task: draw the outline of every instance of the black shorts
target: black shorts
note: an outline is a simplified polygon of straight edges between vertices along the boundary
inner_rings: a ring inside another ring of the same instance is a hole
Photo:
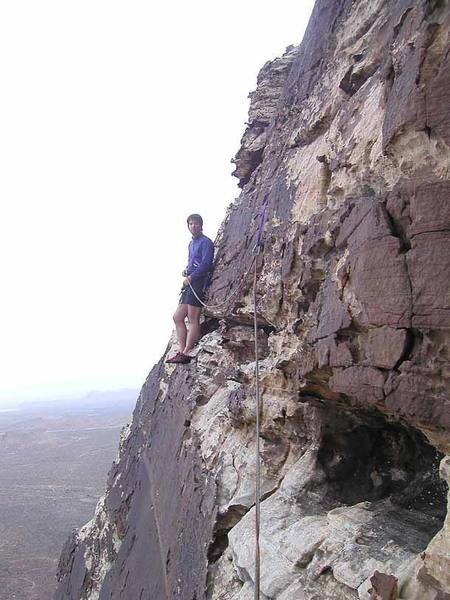
[[[185,304],[197,307],[201,307],[203,306],[192,292],[191,288],[188,285],[182,289],[180,297],[180,304]],[[205,295],[206,289],[208,282],[208,278],[203,278],[198,280],[194,280],[191,284],[200,300],[205,303]]]

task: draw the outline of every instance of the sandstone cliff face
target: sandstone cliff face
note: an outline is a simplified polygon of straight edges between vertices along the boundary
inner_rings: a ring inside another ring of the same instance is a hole
[[[220,307],[207,312],[202,339],[190,366],[155,365],[142,389],[129,430],[124,432],[119,456],[110,473],[106,497],[100,501],[94,519],[69,539],[61,558],[56,599],[181,599],[244,600],[253,598],[254,557],[255,401],[250,263],[259,209],[268,193],[263,255],[259,257],[258,314],[263,401],[262,420],[262,598],[282,600],[403,598],[409,600],[436,600],[450,597],[450,523],[446,512],[450,462],[449,368],[450,291],[450,205],[449,14],[447,2],[435,0],[362,1],[318,0],[302,45],[263,67],[251,100],[249,123],[235,162],[243,193],[230,208],[217,241],[217,261],[209,302]]]

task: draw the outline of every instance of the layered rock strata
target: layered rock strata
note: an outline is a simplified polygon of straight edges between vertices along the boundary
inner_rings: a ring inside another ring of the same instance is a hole
[[[250,119],[234,164],[243,192],[229,209],[217,240],[217,260],[210,292],[211,309],[205,313],[204,334],[190,366],[155,365],[142,389],[130,428],[124,433],[118,459],[110,472],[106,496],[100,502],[94,519],[69,539],[61,558],[56,599],[178,599],[244,600],[253,598],[254,546],[255,427],[252,279],[249,273],[259,210],[268,198],[263,252],[258,258],[257,318],[259,325],[260,370],[263,398],[262,419],[261,597],[279,600],[368,599],[440,600],[450,597],[449,521],[446,515],[450,461],[449,358],[450,302],[450,203],[449,14],[447,2],[436,0],[361,1],[317,0],[303,43],[263,68],[251,98]]]

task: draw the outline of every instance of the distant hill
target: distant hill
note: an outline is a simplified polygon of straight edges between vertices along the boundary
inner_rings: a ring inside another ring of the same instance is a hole
[[[39,400],[20,404],[18,408],[30,412],[38,412],[50,410],[57,413],[68,412],[80,412],[95,411],[107,409],[110,412],[121,411],[133,408],[139,395],[139,390],[124,388],[123,389],[103,391],[94,390],[79,398],[66,398],[46,400]]]

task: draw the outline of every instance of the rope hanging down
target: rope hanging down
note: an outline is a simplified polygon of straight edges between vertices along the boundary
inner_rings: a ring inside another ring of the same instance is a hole
[[[245,281],[253,265],[254,267],[253,294],[254,336],[255,366],[255,385],[256,407],[256,454],[255,458],[256,462],[255,487],[255,563],[254,586],[254,600],[260,600],[260,521],[261,489],[261,463],[260,440],[260,423],[261,405],[259,379],[259,360],[258,337],[258,328],[256,304],[258,265],[257,257],[262,252],[262,244],[261,240],[266,217],[266,211],[269,199],[269,193],[267,193],[260,210],[253,251],[253,258],[249,268],[236,289],[231,296],[227,298],[224,302],[214,305],[207,305],[200,299],[189,281],[189,285],[194,295],[203,306],[210,309],[221,306],[230,300],[240,289]]]
[[[260,600],[260,512],[261,490],[261,471],[260,448],[260,409],[259,370],[258,333],[258,328],[256,308],[257,272],[257,262],[255,259],[254,266],[253,299],[254,325],[255,370],[255,384],[256,406],[256,464],[255,499],[255,585],[254,596],[255,600]]]
[[[255,245],[253,249],[254,263],[253,297],[254,335],[255,363],[256,426],[256,448],[255,465],[256,469],[255,478],[255,551],[254,600],[260,600],[260,536],[261,472],[260,429],[260,423],[261,405],[259,379],[259,360],[257,310],[256,306],[257,300],[256,294],[257,290],[258,272],[258,263],[257,258],[262,250],[261,238],[264,225],[269,196],[267,193],[260,211]]]

